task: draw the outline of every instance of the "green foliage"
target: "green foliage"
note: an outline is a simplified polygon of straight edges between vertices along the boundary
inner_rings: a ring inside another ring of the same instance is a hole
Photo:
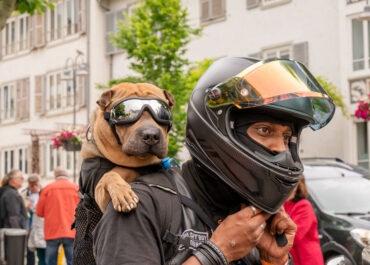
[[[127,57],[132,60],[129,67],[138,73],[140,77],[128,77],[124,79],[111,81],[110,85],[124,81],[143,82],[153,83],[159,87],[167,90],[174,95],[176,102],[173,111],[173,118],[174,124],[169,142],[169,156],[174,157],[180,148],[183,146],[186,120],[186,112],[185,107],[192,89],[188,82],[188,74],[185,70],[189,65],[189,61],[184,58],[186,51],[186,45],[190,42],[192,38],[200,34],[200,29],[194,29],[188,23],[188,13],[186,9],[182,8],[180,0],[141,0],[136,6],[131,16],[126,16],[126,21],[120,21],[118,26],[119,32],[111,37],[113,44],[127,52]]]
[[[335,105],[341,109],[344,116],[348,118],[349,118],[348,109],[344,102],[341,94],[338,90],[334,84],[327,80],[327,78],[320,76],[316,77],[316,78],[324,89],[332,99]]]
[[[45,12],[45,11],[47,7],[52,8],[54,7],[53,2],[56,2],[52,0],[16,0],[17,10],[15,10],[21,13],[28,13],[32,16],[35,12],[35,11],[39,14]]]

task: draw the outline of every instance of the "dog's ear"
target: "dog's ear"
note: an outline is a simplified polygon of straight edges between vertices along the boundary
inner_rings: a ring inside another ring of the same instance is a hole
[[[109,89],[109,90],[103,92],[100,97],[96,102],[98,104],[103,112],[110,103],[112,99],[113,95],[113,90]]]
[[[170,110],[171,108],[172,110],[172,108],[175,103],[175,99],[173,95],[169,92],[166,90],[164,90],[164,94],[167,99],[168,99],[169,103]]]

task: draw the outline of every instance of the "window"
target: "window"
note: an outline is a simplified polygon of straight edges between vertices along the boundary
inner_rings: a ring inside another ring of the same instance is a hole
[[[205,23],[214,20],[225,17],[225,1],[223,0],[200,0],[200,17],[201,23]]]
[[[85,0],[61,0],[56,3],[54,9],[49,9],[47,13],[47,41],[53,41],[62,39],[65,37],[84,31],[85,23]]]
[[[21,146],[23,147],[7,148],[1,151],[3,160],[1,161],[4,166],[1,170],[1,172],[3,176],[7,174],[11,169],[16,168],[20,170],[25,174],[28,174],[28,150],[27,146]]]
[[[2,48],[1,52],[3,56],[13,55],[26,50],[30,49],[30,31],[29,29],[30,23],[29,21],[30,19],[28,15],[22,15],[16,16],[8,20],[4,28],[1,33],[2,35]]]
[[[62,38],[62,7],[61,2],[57,4],[56,3],[54,9],[49,9],[48,32],[48,40],[51,41],[56,40]]]
[[[61,166],[71,173],[72,173],[73,169],[73,152],[68,152],[61,148],[57,149],[53,148],[53,144],[49,144],[46,146],[48,146],[46,154],[48,161],[46,169],[47,175],[52,176],[54,170],[57,166]],[[76,157],[78,160],[78,156],[76,153]]]
[[[262,8],[272,7],[284,4],[291,2],[291,0],[261,0]]]
[[[357,145],[358,161],[358,165],[359,165],[365,168],[369,169],[369,160],[368,141],[368,132],[367,123],[365,122],[359,122],[355,125],[357,125]]]
[[[1,96],[2,100],[1,104],[2,108],[1,115],[2,120],[6,120],[15,119],[15,84],[7,84],[9,85],[5,85],[2,87]]]
[[[45,90],[46,97],[42,97],[37,96],[36,101],[36,107],[41,109],[35,112],[42,113],[42,106],[45,106],[46,112],[52,112],[68,110],[73,106],[73,80],[62,80],[62,71],[46,74],[46,85]],[[81,107],[85,105],[85,77],[76,76],[76,104]],[[42,91],[42,82],[37,81],[39,90]]]
[[[291,47],[289,46],[285,46],[287,47],[282,47],[265,50],[263,52],[263,59],[278,58],[284,59],[288,59],[291,58]]]
[[[106,12],[105,17],[105,44],[106,42],[105,48],[106,54],[114,54],[122,51],[122,50],[114,46],[111,42],[111,35],[117,33],[118,29],[117,24],[119,20],[123,20],[126,18],[125,17],[122,12],[126,12],[126,9],[122,9],[118,10]],[[133,6],[132,4],[131,9]]]
[[[356,71],[366,69],[370,67],[370,21],[360,21],[356,19],[352,19],[352,61],[353,71]]]
[[[1,100],[0,103],[0,107],[1,113],[0,118],[2,121],[13,120],[21,120],[29,118],[29,78],[24,78],[26,79],[21,79],[14,82],[3,85],[0,89],[0,96]]]

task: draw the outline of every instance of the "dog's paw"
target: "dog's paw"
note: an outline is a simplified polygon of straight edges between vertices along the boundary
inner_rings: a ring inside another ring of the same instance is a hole
[[[130,186],[126,184],[127,185],[116,185],[112,187],[109,187],[108,191],[112,200],[112,203],[115,210],[121,212],[129,212],[137,207],[137,203],[139,202],[139,198],[136,195],[132,190]]]

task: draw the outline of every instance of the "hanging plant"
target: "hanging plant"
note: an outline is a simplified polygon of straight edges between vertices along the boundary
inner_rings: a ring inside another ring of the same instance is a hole
[[[57,136],[52,139],[53,141],[53,147],[56,148],[63,147],[68,151],[79,151],[81,148],[82,142],[84,137],[84,133],[83,130],[71,130],[63,129]]]
[[[365,120],[366,121],[370,120],[370,106],[369,102],[370,98],[370,94],[369,93],[366,100],[362,100],[358,101],[358,106],[356,111],[355,112],[355,117],[359,119]]]

